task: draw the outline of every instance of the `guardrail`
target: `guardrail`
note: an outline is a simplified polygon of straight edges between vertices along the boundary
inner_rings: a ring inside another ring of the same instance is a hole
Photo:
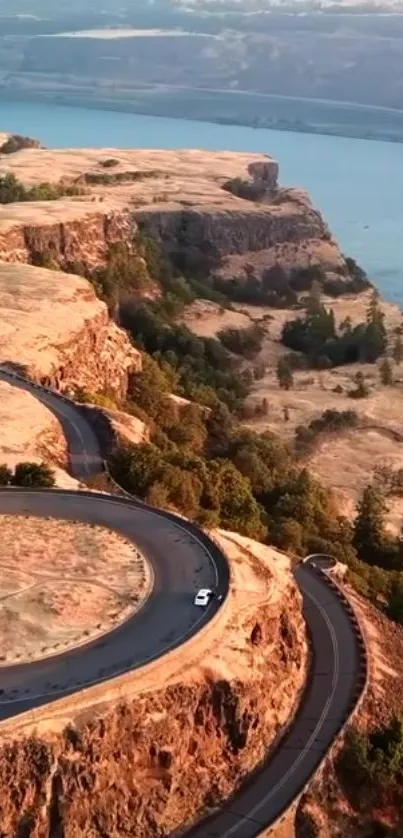
[[[271,825],[267,827],[259,834],[259,838],[272,835],[283,822],[292,810],[299,802],[308,789],[310,784],[323,768],[325,763],[333,753],[339,739],[350,725],[358,712],[365,697],[370,678],[370,658],[365,638],[365,634],[356,610],[343,590],[328,573],[319,566],[313,563],[314,559],[324,558],[334,561],[334,566],[338,563],[333,557],[322,554],[315,554],[305,558],[303,563],[309,563],[311,567],[333,591],[342,602],[350,620],[356,638],[359,661],[359,670],[357,674],[356,690],[351,700],[351,709],[336,735],[330,747],[307,782],[292,802]]]

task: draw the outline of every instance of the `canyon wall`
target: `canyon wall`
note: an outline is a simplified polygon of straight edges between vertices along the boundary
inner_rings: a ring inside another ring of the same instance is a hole
[[[125,396],[129,373],[141,368],[141,355],[131,345],[125,332],[110,320],[106,305],[97,298],[90,283],[80,277],[26,265],[0,263],[0,363],[17,369],[35,380],[65,392],[74,392],[78,387],[93,392],[111,391],[119,396]]]
[[[32,208],[24,204],[24,212],[14,205],[15,219],[8,210],[8,218],[4,218],[0,209],[0,261],[30,263],[49,257],[66,270],[80,264],[91,269],[105,264],[110,246],[118,242],[131,241],[136,228],[129,212],[95,211],[94,206],[68,206],[62,201],[52,208],[52,217],[48,217],[49,207],[38,201]]]
[[[222,258],[232,255],[253,253],[261,250],[265,250],[285,242],[301,242],[308,239],[331,238],[319,213],[313,209],[308,199],[302,203],[296,203],[289,198],[283,203],[271,206],[254,204],[249,201],[239,201],[240,205],[236,208],[197,207],[184,209],[153,209],[136,211],[135,216],[141,227],[150,235],[162,241],[169,250],[203,247],[206,243]]]

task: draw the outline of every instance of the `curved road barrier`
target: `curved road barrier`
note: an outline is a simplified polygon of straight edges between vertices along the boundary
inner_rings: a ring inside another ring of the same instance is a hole
[[[152,564],[156,580],[153,593],[141,612],[102,640],[39,664],[23,665],[5,670],[7,682],[6,692],[12,691],[15,678],[22,674],[29,693],[22,706],[0,695],[0,719],[50,700],[50,696],[31,693],[48,675],[42,667],[56,665],[58,682],[71,672],[97,673],[98,682],[114,676],[113,664],[123,659],[127,669],[139,666],[179,644],[206,623],[219,606],[217,602],[196,621],[190,595],[197,586],[215,587],[225,595],[229,584],[229,569],[224,555],[214,542],[194,525],[173,514],[150,508],[146,504],[127,497],[115,497],[88,492],[66,492],[62,490],[15,490],[0,490],[0,511],[70,518],[89,521],[116,529],[135,542]],[[219,810],[187,832],[188,838],[257,838],[263,831],[279,823],[292,804],[300,797],[354,711],[365,689],[368,669],[365,645],[358,621],[348,600],[327,572],[334,564],[332,557],[318,555],[309,557],[295,569],[295,578],[303,594],[304,611],[312,646],[312,665],[308,682],[294,720],[269,758],[233,798]],[[61,421],[68,442],[72,473],[79,478],[100,472],[103,466],[96,437],[80,410],[67,398],[0,368],[0,377],[37,395]]]

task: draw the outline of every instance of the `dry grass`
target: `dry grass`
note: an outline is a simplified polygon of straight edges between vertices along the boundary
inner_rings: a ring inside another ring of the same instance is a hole
[[[248,165],[264,162],[270,162],[271,158],[262,154],[222,152],[208,152],[200,150],[103,149],[63,149],[57,150],[35,149],[25,149],[3,159],[1,168],[5,172],[11,172],[25,184],[32,185],[47,181],[54,183],[76,180],[88,173],[110,177],[127,173],[137,172],[140,176],[137,181],[119,184],[87,186],[90,195],[78,201],[64,200],[56,202],[67,206],[91,203],[91,196],[100,196],[120,207],[130,201],[140,200],[142,204],[153,203],[156,196],[160,195],[174,203],[190,200],[194,203],[210,204],[216,206],[237,206],[240,200],[221,188],[226,181],[238,177],[249,179]],[[109,158],[117,159],[119,164],[110,169],[102,167],[102,162]],[[10,210],[2,207],[2,213],[5,218]],[[281,205],[277,212],[284,212]]]
[[[335,490],[342,511],[349,516],[354,514],[356,503],[363,489],[371,481],[376,466],[390,462],[395,469],[403,466],[403,444],[397,437],[403,433],[403,365],[394,368],[395,382],[394,387],[385,387],[381,384],[377,365],[355,364],[321,372],[314,370],[299,371],[294,374],[294,387],[289,391],[280,390],[275,370],[278,359],[289,351],[279,342],[284,322],[297,316],[297,312],[236,304],[232,310],[222,312],[217,304],[198,300],[185,311],[185,322],[198,335],[215,337],[222,327],[243,328],[253,321],[265,320],[266,333],[261,351],[257,359],[265,368],[265,376],[254,384],[248,402],[251,412],[266,399],[268,404],[268,415],[244,423],[259,433],[269,429],[288,441],[293,441],[297,425],[306,425],[328,408],[340,411],[355,410],[368,427],[322,439],[310,460],[310,467],[323,483]],[[338,324],[349,315],[354,323],[364,321],[370,294],[364,294],[325,301],[333,308]],[[346,395],[354,386],[354,377],[359,369],[363,372],[371,390],[369,397],[361,400],[353,400]],[[399,532],[403,511],[403,499],[389,498],[388,525],[393,532]],[[382,302],[387,329],[392,345],[394,329],[401,324],[402,314],[396,306]],[[338,385],[342,387],[343,393],[333,392]]]
[[[58,650],[65,649],[107,630],[137,609],[143,601],[149,582],[148,571],[144,560],[131,544],[115,533],[98,527],[49,519],[7,516],[0,517],[2,548],[0,560],[0,633],[1,659],[8,664],[15,660],[36,659]]]

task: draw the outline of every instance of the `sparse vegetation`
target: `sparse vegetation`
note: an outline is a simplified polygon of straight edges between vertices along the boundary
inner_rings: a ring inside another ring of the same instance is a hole
[[[355,386],[353,389],[349,390],[347,394],[349,398],[358,399],[365,398],[369,396],[369,389],[365,381],[364,375],[361,371],[357,371],[354,377]]]
[[[0,176],[0,204],[6,204],[18,202],[51,201],[56,200],[62,197],[70,197],[79,196],[85,194],[83,188],[73,184],[53,184],[46,182],[41,183],[31,187],[27,187],[17,179],[14,174],[4,174]]]
[[[379,366],[379,372],[381,383],[385,386],[389,386],[393,385],[394,381],[393,374],[393,370],[390,362],[388,358],[384,358],[381,362]]]
[[[293,384],[293,374],[291,365],[288,363],[286,358],[280,358],[278,362],[276,372],[279,385],[281,389],[288,390],[292,388]]]
[[[140,171],[129,171],[109,173],[93,172],[89,172],[85,173],[84,178],[85,183],[89,185],[108,185],[113,184],[137,182],[148,179],[157,177],[159,173],[157,170]],[[111,168],[119,163],[119,161],[113,162],[108,161],[108,165],[105,166],[105,160],[102,167],[107,168]]]
[[[403,718],[394,717],[384,726],[368,732],[355,729],[351,730],[338,757],[336,765],[338,775],[348,799],[358,812],[367,811],[370,806],[379,811],[383,808],[389,811],[392,805],[400,806],[403,789],[402,781],[403,773]],[[375,834],[387,834],[379,831]]]
[[[319,265],[312,265],[306,268],[294,270],[287,270],[278,263],[264,270],[261,278],[256,276],[252,265],[245,278],[235,277],[229,280],[216,278],[209,282],[214,291],[235,302],[256,305],[268,305],[274,308],[283,307],[294,308],[302,308],[304,303],[300,296],[302,292],[311,292],[316,284],[320,292],[325,292],[331,296],[337,297],[348,291],[359,293],[369,288],[370,284],[364,272],[351,260],[346,259],[349,276],[344,275],[337,277],[329,277]],[[349,267],[350,263],[355,265],[354,269]]]
[[[395,341],[392,353],[394,362],[398,365],[402,362],[403,358],[403,347],[402,336],[399,330],[398,332]]]
[[[156,505],[172,507],[206,525],[229,527],[255,538],[269,538],[270,542],[301,555],[308,550],[332,551],[346,560],[354,556],[351,528],[339,519],[329,492],[321,487],[308,473],[296,466],[292,452],[270,433],[260,437],[238,425],[227,406],[216,398],[209,412],[193,404],[183,407],[173,404],[169,397],[175,372],[168,362],[145,356],[144,371],[132,377],[126,409],[141,416],[151,429],[151,443],[115,451],[110,463],[113,475],[126,489]]]
[[[329,409],[323,412],[320,417],[313,420],[307,425],[303,425],[297,426],[295,433],[295,444],[298,452],[305,455],[312,452],[321,437],[328,434],[337,433],[349,429],[357,427],[358,423],[358,417],[355,411],[350,410],[344,411],[340,411]]]
[[[107,266],[94,272],[90,278],[99,296],[106,301],[111,310],[134,293],[142,292],[152,287],[152,282],[147,270],[147,266],[141,256],[137,255],[130,246],[122,242],[110,245]]]
[[[353,534],[353,545],[356,551],[357,558],[353,558],[349,563],[349,580],[360,593],[369,598],[393,620],[403,623],[403,543],[401,538],[396,538],[387,531],[385,521],[387,509],[384,491],[383,493],[377,484],[366,487],[358,505]]]
[[[264,333],[264,328],[259,324],[254,324],[243,329],[230,328],[222,330],[218,333],[218,338],[225,347],[234,354],[242,356],[248,359],[252,359],[261,350]]]

